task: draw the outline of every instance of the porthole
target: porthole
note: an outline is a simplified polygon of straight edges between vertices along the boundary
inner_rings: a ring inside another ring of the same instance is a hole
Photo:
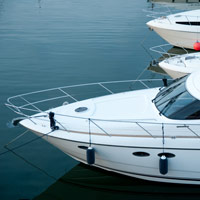
[[[135,156],[142,157],[146,157],[150,156],[150,154],[146,152],[133,152],[134,157]]]
[[[175,157],[175,154],[171,153],[163,152],[164,153],[159,153],[158,155],[160,158],[163,154],[164,155],[168,158],[172,158]]]
[[[78,148],[85,150],[89,149],[88,148],[87,146],[78,146]]]

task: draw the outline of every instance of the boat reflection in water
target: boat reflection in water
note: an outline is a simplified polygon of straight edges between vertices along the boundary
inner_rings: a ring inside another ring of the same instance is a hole
[[[114,200],[123,199],[123,200],[130,199],[138,199],[136,200],[145,199],[151,200],[162,199],[163,200],[168,199],[172,200],[177,199],[185,200],[192,199],[199,199],[200,191],[199,186],[195,186],[178,184],[173,184],[159,183],[148,181],[143,180],[120,175],[93,167],[88,166],[83,164],[79,164],[67,173],[45,191],[35,198],[34,200],[53,200],[57,199],[62,200],[69,198],[78,199],[94,198],[97,199],[116,199]]]

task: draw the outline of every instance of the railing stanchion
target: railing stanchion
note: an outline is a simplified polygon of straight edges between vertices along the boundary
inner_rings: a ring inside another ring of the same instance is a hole
[[[111,137],[105,130],[98,125],[92,120],[90,118],[90,122],[91,122],[97,127],[101,130],[107,135],[110,137]]]
[[[141,128],[147,133],[154,138],[154,136],[141,125],[137,122],[134,123],[136,124]]]
[[[92,119],[88,118],[89,124],[89,147],[91,147],[91,129],[90,124],[91,120]]]
[[[163,151],[164,154],[164,150],[165,140],[164,136],[165,138],[164,133],[164,124],[162,122],[162,137]]]

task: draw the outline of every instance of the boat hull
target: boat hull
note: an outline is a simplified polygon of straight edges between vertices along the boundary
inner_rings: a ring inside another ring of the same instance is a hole
[[[200,159],[197,158],[200,152],[200,149],[193,149],[173,148],[165,149],[165,151],[175,155],[176,157],[168,158],[169,166],[169,171],[166,175],[162,175],[159,171],[159,163],[160,157],[157,155],[163,152],[163,148],[153,147],[149,147],[153,145],[153,139],[146,139],[142,138],[136,140],[136,143],[131,146],[124,146],[112,145],[93,143],[91,145],[95,150],[95,162],[94,166],[101,168],[105,170],[114,172],[132,177],[153,181],[172,183],[189,184],[200,184],[200,172],[199,168],[200,164]],[[45,136],[44,139],[58,148],[66,154],[79,161],[83,163],[87,164],[86,153],[87,147],[89,147],[89,143],[72,140],[64,139],[59,138],[50,136]],[[133,153],[136,152],[146,152],[150,156],[134,156]],[[146,143],[151,145],[146,146],[146,147],[138,145],[140,141],[147,140]],[[40,132],[36,134],[41,136]]]
[[[169,64],[163,63],[159,63],[159,65],[169,76],[173,78],[173,79],[180,78],[190,73],[191,72],[186,72],[188,71],[183,69],[185,68],[182,68],[174,66],[170,66]]]
[[[170,119],[161,113],[156,106],[155,101],[167,91],[169,96],[173,87],[180,85],[182,91],[184,85],[191,95],[200,100],[198,87],[200,74],[196,73],[190,75],[184,84],[185,78],[175,82],[173,86],[169,86],[169,90],[164,88],[152,88],[106,95],[55,107],[44,112],[34,105],[45,100],[29,102],[23,97],[29,94],[9,98],[9,101],[17,97],[17,103],[20,96],[25,101],[25,105],[16,106],[12,103],[7,105],[18,112],[28,106],[27,111],[36,111],[29,106],[36,108],[37,114],[32,115],[21,121],[20,125],[35,133],[62,151],[78,161],[85,163],[89,163],[100,168],[129,176],[153,181],[188,184],[200,184],[200,161],[199,157],[200,149],[200,145],[199,120],[180,120]],[[87,159],[88,152],[92,152],[90,157],[95,159]],[[148,86],[142,82],[145,87],[149,87]],[[111,90],[106,88],[107,92]],[[40,91],[36,93],[41,95]],[[163,156],[168,159],[162,159]],[[58,90],[62,91],[63,87]],[[93,149],[88,150],[91,146]]]
[[[174,46],[181,47],[181,48],[194,49],[194,45],[196,41],[199,41],[199,36],[197,32],[184,31],[168,29],[156,27],[151,27],[153,30],[165,40],[169,43]]]
[[[197,53],[193,53],[176,56],[169,58],[166,59],[160,62],[159,61],[159,66],[170,76],[175,79],[176,78],[180,78],[186,75],[199,70],[200,62],[200,56],[199,52]]]

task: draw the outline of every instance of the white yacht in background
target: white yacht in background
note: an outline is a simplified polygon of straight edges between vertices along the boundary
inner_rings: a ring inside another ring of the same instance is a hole
[[[81,162],[110,171],[130,176],[147,180],[172,183],[193,184],[200,184],[200,89],[200,72],[198,71],[175,81],[166,87],[155,87],[155,80],[138,80],[138,82],[147,88],[144,89],[114,93],[113,86],[114,82],[108,87],[107,83],[103,83],[80,85],[72,87],[62,87],[19,95],[9,98],[6,105],[15,112],[25,117],[20,123],[24,127],[33,132],[61,150],[73,158]],[[89,87],[94,87],[94,93],[90,90],[90,94],[95,94],[94,98],[78,101],[75,92],[84,92],[84,86]],[[100,92],[102,88],[109,94],[97,97],[96,92]],[[47,103],[51,100],[56,101],[58,105],[53,108]],[[44,111],[39,107],[40,103],[51,108]],[[46,99],[37,100],[36,95],[40,97],[46,92]],[[49,93],[54,91],[61,96],[52,97]],[[151,82],[154,86],[153,88],[147,87]],[[33,111],[36,114],[26,114]],[[66,98],[68,102],[75,101],[70,103],[66,103]]]
[[[188,74],[192,73],[192,72],[200,70],[200,53],[192,53],[188,54],[178,55],[173,57],[167,58],[159,63],[159,66],[170,76],[174,79],[177,78],[179,78]]]
[[[172,45],[184,48],[194,49],[196,50],[200,50],[200,9],[196,10],[195,10],[178,13],[160,17],[150,21],[147,24],[148,27],[153,30],[165,40]]]

